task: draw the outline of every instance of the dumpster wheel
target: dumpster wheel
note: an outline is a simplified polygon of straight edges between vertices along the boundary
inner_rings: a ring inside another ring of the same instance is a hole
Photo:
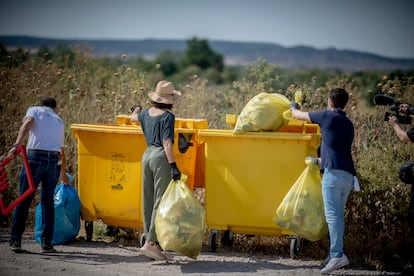
[[[92,240],[93,234],[93,221],[85,221],[85,229],[86,237],[86,241],[90,242]]]
[[[221,242],[223,245],[231,247],[233,244],[233,233],[229,230],[225,230],[222,232],[221,241]]]
[[[146,239],[145,235],[146,234],[142,233],[140,239],[140,245],[141,247],[144,246]]]
[[[209,239],[208,246],[210,252],[216,252],[217,248],[217,239],[218,231],[216,230],[211,230]]]
[[[299,251],[301,246],[301,242],[300,237],[296,236],[291,236],[290,239],[290,255],[292,259],[294,259]]]

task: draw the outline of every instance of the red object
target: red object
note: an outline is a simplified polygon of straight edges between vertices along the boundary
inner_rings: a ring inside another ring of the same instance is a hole
[[[27,157],[25,146],[21,145],[16,148],[16,152],[14,156],[5,158],[0,164],[0,207],[2,215],[6,215],[12,210],[21,202],[25,199],[35,191],[35,187],[31,171]],[[27,190],[7,206],[5,206],[3,192],[6,191],[9,185],[6,174],[5,167],[9,162],[16,158],[19,153],[22,157],[23,165],[24,165],[29,186]]]

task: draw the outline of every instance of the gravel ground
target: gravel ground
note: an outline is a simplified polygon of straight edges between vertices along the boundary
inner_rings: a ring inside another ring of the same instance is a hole
[[[68,244],[55,246],[57,253],[42,254],[39,245],[33,238],[33,233],[25,234],[22,241],[23,253],[16,253],[11,251],[8,244],[9,238],[8,229],[2,229],[0,233],[0,249],[2,253],[0,260],[0,275],[4,276],[15,275],[29,275],[33,276],[42,275],[147,275],[155,276],[160,275],[204,275],[208,274],[221,275],[315,275],[320,275],[321,260],[307,259],[293,259],[279,256],[253,255],[226,250],[219,249],[213,253],[204,248],[199,256],[194,260],[173,252],[166,252],[170,259],[169,261],[152,261],[139,252],[137,246],[125,245],[107,240],[100,240],[86,241],[80,235],[75,241]],[[335,271],[332,275],[403,275],[395,272],[376,271],[354,266],[351,264],[345,268]]]

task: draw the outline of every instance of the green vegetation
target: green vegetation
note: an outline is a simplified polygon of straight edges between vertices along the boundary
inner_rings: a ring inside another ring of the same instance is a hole
[[[375,72],[346,74],[337,71],[309,70],[304,71],[282,69],[263,60],[244,67],[225,67],[221,56],[210,49],[206,41],[194,39],[188,43],[189,50],[183,56],[168,52],[161,53],[152,63],[141,58],[129,59],[125,56],[114,59],[105,58],[94,59],[87,49],[60,47],[53,51],[43,48],[36,54],[28,54],[21,50],[9,52],[0,44],[0,110],[2,117],[0,124],[0,152],[5,153],[16,138],[21,121],[28,107],[37,104],[40,95],[52,95],[58,100],[58,112],[66,122],[66,148],[68,168],[75,174],[77,170],[77,155],[76,142],[71,134],[70,125],[74,123],[114,123],[117,115],[129,113],[130,107],[137,103],[148,107],[147,92],[153,89],[157,81],[165,78],[174,82],[176,88],[182,92],[182,99],[173,107],[177,117],[207,119],[210,128],[229,129],[225,122],[225,114],[239,114],[248,100],[261,92],[278,92],[292,99],[297,88],[301,88],[304,96],[303,109],[312,110],[326,107],[327,92],[334,87],[343,87],[352,95],[346,112],[355,125],[356,133],[353,150],[362,191],[358,193],[352,193],[346,210],[346,227],[345,250],[355,264],[374,266],[380,270],[391,265],[404,266],[405,247],[408,242],[414,242],[406,221],[410,185],[403,184],[398,177],[398,168],[414,156],[414,145],[401,143],[383,119],[386,108],[372,106],[373,94],[382,93],[393,96],[400,101],[414,104],[414,74],[401,72]],[[254,240],[242,235],[236,235],[234,246],[236,250],[284,254],[289,246],[284,238],[269,238],[259,237]],[[324,258],[327,251],[327,239],[306,244],[301,253],[309,257]],[[8,178],[17,178],[17,168],[12,168]],[[397,261],[389,257],[396,254],[403,257]],[[9,223],[11,217],[1,218]]]

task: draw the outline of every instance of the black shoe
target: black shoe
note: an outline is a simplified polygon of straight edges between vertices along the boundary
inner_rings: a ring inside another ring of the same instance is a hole
[[[10,247],[13,252],[18,252],[22,250],[21,245],[21,241],[14,240],[10,240]]]
[[[49,243],[43,243],[43,241],[41,246],[42,250],[42,253],[50,253],[57,252],[57,250]]]

